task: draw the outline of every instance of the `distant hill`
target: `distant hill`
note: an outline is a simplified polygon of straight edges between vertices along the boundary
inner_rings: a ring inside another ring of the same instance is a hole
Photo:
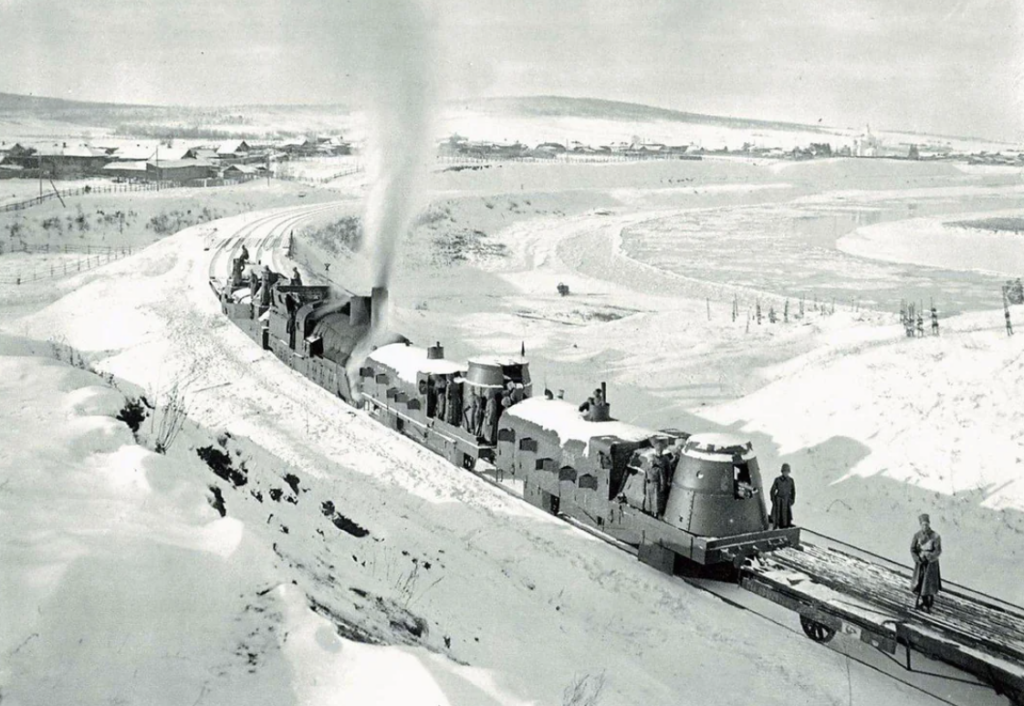
[[[764,129],[809,132],[834,132],[834,129],[816,125],[806,125],[792,122],[772,121],[700,114],[633,103],[591,98],[576,98],[553,96],[529,96],[525,97],[492,98],[482,99],[460,104],[485,112],[541,117],[572,117],[636,122],[657,121],[705,124],[731,128]]]
[[[66,111],[144,109],[151,106],[79,101],[0,92],[0,112],[36,111],[46,113]]]
[[[480,99],[468,102],[451,102],[450,107],[470,107],[482,112],[522,117],[574,117],[638,122],[661,121],[707,124],[737,128],[757,128],[825,132],[821,126],[811,126],[794,123],[726,117],[687,112],[625,102],[588,98],[574,98],[554,96],[529,96],[523,97]],[[264,114],[309,113],[319,111],[335,113],[348,110],[345,106],[271,105],[198,107],[178,106],[162,106],[79,101],[56,98],[0,93],[0,114],[30,114],[34,117],[112,126],[127,122],[145,121],[200,122],[232,112],[256,112]]]
[[[296,136],[312,132],[337,132],[350,129],[354,106],[341,104],[307,105],[170,106],[81,101],[0,92],[0,133],[4,119],[15,122],[27,117],[59,124],[108,129],[118,134],[140,137],[197,137],[207,138],[250,137],[254,135]],[[702,125],[743,131],[764,130],[794,133],[830,135],[849,134],[848,129],[791,122],[711,115],[620,101],[556,96],[522,96],[451,101],[445,106],[447,115],[457,115],[466,110],[501,118],[571,118],[629,123],[649,123]],[[942,136],[948,139],[982,139]],[[922,138],[935,138],[940,136],[921,134]]]
[[[206,107],[184,106],[166,106],[79,101],[56,98],[0,93],[0,121],[30,118],[75,126],[106,128],[117,134],[139,137],[225,138],[272,134],[289,137],[303,134],[307,130],[326,130],[337,122],[337,117],[349,111],[345,106],[332,105],[214,106]]]

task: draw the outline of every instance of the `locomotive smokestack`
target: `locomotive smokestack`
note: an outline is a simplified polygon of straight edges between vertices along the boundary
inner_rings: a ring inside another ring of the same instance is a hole
[[[371,311],[370,321],[373,332],[383,332],[387,330],[388,309],[389,297],[387,288],[383,286],[377,286],[372,288],[370,305]]]
[[[350,325],[354,327],[356,326],[367,325],[370,323],[371,301],[370,297],[356,296],[352,300],[350,306]]]
[[[440,342],[437,342],[435,346],[432,346],[427,349],[427,359],[444,359],[444,349]]]
[[[602,380],[601,384],[602,398],[607,406],[608,400],[606,386],[606,382]]]

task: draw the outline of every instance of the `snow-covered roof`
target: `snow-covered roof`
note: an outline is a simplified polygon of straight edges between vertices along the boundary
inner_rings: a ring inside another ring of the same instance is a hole
[[[63,156],[68,157],[91,157],[104,156],[107,154],[104,150],[92,148],[86,145],[78,144],[80,145],[72,145],[63,148]]]
[[[585,420],[576,406],[562,400],[551,400],[541,397],[532,397],[508,408],[505,413],[535,424],[546,430],[555,431],[562,444],[571,439],[587,443],[593,438],[603,436],[613,436],[630,441],[640,441],[658,435],[654,431],[618,421],[594,422]]]
[[[63,147],[58,144],[46,144],[38,146],[36,156],[47,157],[56,157],[63,156]]]
[[[220,144],[217,150],[217,154],[222,155],[226,155],[235,154],[241,151],[248,151],[249,147],[245,141],[236,139],[234,140],[227,140]]]
[[[156,151],[156,145],[152,144],[133,144],[119,147],[112,156],[117,159],[131,161],[144,161],[153,157]]]
[[[427,359],[427,349],[420,347],[397,343],[380,347],[370,354],[369,359],[392,368],[402,380],[412,383],[417,383],[417,374],[421,372],[431,374],[450,374],[464,372],[467,366],[445,359]]]
[[[190,167],[212,167],[210,163],[203,160],[194,159],[172,160],[168,160],[160,159],[159,161],[151,160],[147,162],[155,167],[159,166],[160,169],[166,169]]]
[[[124,161],[122,162],[111,162],[101,167],[105,171],[135,171],[146,172],[146,161]]]

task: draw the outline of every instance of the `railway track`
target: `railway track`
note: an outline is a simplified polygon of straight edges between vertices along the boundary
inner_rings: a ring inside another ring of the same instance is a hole
[[[348,205],[345,201],[321,205],[297,207],[284,212],[262,216],[243,226],[222,240],[217,244],[211,257],[208,272],[210,280],[221,280],[229,275],[232,260],[238,255],[244,243],[249,249],[251,262],[259,263],[267,252],[272,259],[268,264],[278,271],[282,271],[280,247],[289,231],[304,221],[321,214]],[[253,242],[249,242],[261,229],[269,226],[269,230]]]

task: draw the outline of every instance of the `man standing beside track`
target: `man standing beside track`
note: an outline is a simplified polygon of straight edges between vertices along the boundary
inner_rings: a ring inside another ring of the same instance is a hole
[[[793,527],[792,507],[795,502],[795,482],[790,476],[790,467],[788,463],[783,463],[781,469],[781,475],[775,479],[770,491],[770,496],[772,504],[771,515],[771,524],[777,529]]]
[[[919,521],[921,529],[914,535],[911,545],[911,553],[915,562],[914,572],[910,589],[918,596],[914,607],[930,613],[934,602],[934,598],[941,589],[941,581],[939,559],[942,551],[940,535],[930,528],[930,518],[928,514],[920,514]]]

